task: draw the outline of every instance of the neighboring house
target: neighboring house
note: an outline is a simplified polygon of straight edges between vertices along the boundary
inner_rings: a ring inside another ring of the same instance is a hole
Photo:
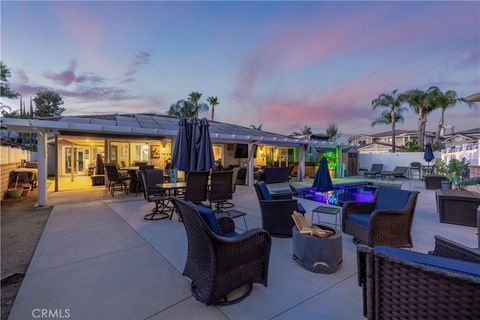
[[[391,131],[380,132],[382,133],[368,134],[364,134],[358,135],[351,137],[348,141],[359,146],[358,150],[361,152],[372,152],[369,150],[374,150],[377,152],[387,152],[391,150],[392,144],[392,138]],[[396,131],[395,142],[397,147],[403,146],[409,142],[418,140],[418,132],[415,130],[402,130],[400,129]],[[435,132],[426,132],[425,137],[425,143],[433,143],[435,138]]]
[[[445,146],[445,149],[447,149],[460,145],[473,143],[477,143],[480,138],[480,128],[472,128],[474,129],[465,130],[460,132],[454,133],[447,135],[444,136],[444,140],[443,142]]]
[[[392,148],[392,145],[378,142],[374,142],[376,143],[371,143],[359,145],[357,148],[358,152],[362,153],[379,152],[379,153],[390,152]]]

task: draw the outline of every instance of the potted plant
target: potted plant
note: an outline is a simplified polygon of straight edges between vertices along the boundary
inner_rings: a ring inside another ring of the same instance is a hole
[[[464,158],[461,160],[453,159],[449,161],[448,166],[442,159],[437,159],[435,164],[438,172],[442,174],[446,178],[442,182],[442,190],[448,190],[452,189],[452,184],[457,189],[463,190],[466,186],[471,185],[480,184],[480,178],[478,177],[470,178],[469,175],[469,168],[468,170],[469,161]]]

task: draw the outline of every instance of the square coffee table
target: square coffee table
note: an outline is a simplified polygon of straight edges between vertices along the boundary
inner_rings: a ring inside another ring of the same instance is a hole
[[[340,212],[341,212],[341,208],[339,207],[329,207],[321,205],[316,208],[312,210],[312,221],[314,220],[314,216],[313,218],[314,213],[317,213],[317,222],[320,223],[319,215],[322,214],[335,215],[335,228],[337,228],[337,217]]]

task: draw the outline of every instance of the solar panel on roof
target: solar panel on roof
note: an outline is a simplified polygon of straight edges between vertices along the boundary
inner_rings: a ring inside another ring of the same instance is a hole
[[[102,119],[94,119],[96,118],[92,119],[91,124],[97,124],[108,125],[115,126],[116,125],[116,121],[112,120]]]
[[[159,129],[168,130],[178,130],[178,124],[179,120],[175,118],[160,117],[152,116],[152,119],[156,122]]]
[[[136,115],[135,117],[139,123],[142,128],[158,128],[158,127],[157,123],[153,120],[151,116],[140,115]]]
[[[116,120],[118,126],[133,127],[140,127],[139,123],[138,122],[135,118],[131,117],[118,116],[117,115]]]
[[[84,117],[66,116],[63,116],[59,121],[65,122],[80,123],[91,123],[89,122],[93,119]]]

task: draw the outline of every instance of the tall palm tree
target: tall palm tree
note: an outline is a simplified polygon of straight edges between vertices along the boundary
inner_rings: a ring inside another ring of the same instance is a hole
[[[434,102],[434,87],[431,87],[427,90],[413,89],[406,92],[400,95],[400,101],[408,104],[414,111],[417,115],[418,119],[418,141],[419,147],[423,150],[425,143],[425,134],[427,119],[428,114],[435,109]]]
[[[212,108],[212,113],[211,118],[212,122],[214,120],[214,116],[215,106],[219,104],[218,99],[216,96],[212,96],[207,98],[207,102],[209,103]]]
[[[209,107],[207,104],[198,101],[200,101],[202,94],[203,93],[193,91],[189,94],[188,99],[190,101],[191,101],[194,107],[196,117],[198,117],[199,112],[202,111],[208,111]]]
[[[455,91],[451,90],[445,91],[447,92],[443,92],[437,87],[432,87],[432,102],[435,108],[440,110],[441,114],[438,122],[435,141],[438,145],[440,141],[440,135],[442,127],[443,129],[444,123],[445,113],[447,108],[452,108],[456,105],[458,101],[457,94]]]
[[[398,90],[394,89],[391,94],[381,94],[371,102],[372,106],[374,110],[378,108],[383,108],[387,109],[383,111],[379,118],[372,122],[372,126],[379,124],[390,124],[392,128],[392,152],[396,153],[396,122],[403,122],[403,118],[402,113],[406,110],[401,106],[402,102],[399,95],[397,94]]]
[[[301,131],[298,132],[296,131],[291,134],[295,135],[305,135],[303,136],[311,135],[313,132],[311,127],[307,125],[303,125],[305,126],[299,130]]]

